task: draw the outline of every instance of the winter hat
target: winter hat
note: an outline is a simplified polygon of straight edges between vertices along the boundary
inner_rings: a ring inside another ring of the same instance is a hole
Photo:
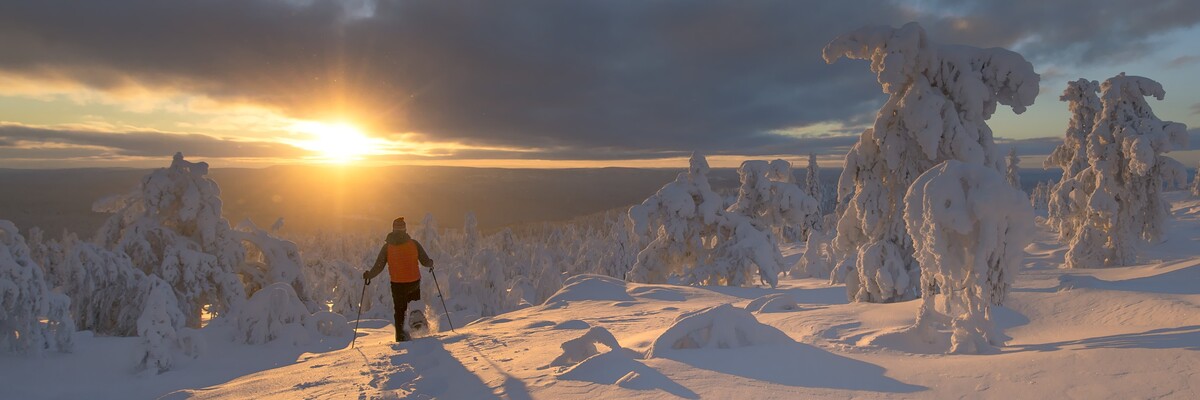
[[[406,223],[404,219],[404,217],[397,217],[393,222],[393,231],[405,231],[406,229]]]

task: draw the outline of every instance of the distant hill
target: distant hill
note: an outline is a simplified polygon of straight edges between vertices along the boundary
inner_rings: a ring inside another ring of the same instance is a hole
[[[393,217],[403,215],[417,223],[427,211],[434,214],[442,228],[461,228],[465,212],[475,211],[481,229],[492,230],[514,224],[561,220],[637,204],[675,177],[682,169],[599,168],[593,169],[512,169],[414,166],[368,167],[279,166],[259,169],[213,169],[210,175],[221,187],[226,217],[234,224],[248,217],[264,228],[280,217],[286,218],[286,230],[295,232],[386,229]],[[0,198],[0,218],[14,221],[23,231],[37,225],[56,237],[64,228],[90,237],[108,215],[90,211],[92,202],[102,197],[131,191],[150,170],[130,169],[83,169],[37,170],[0,169],[0,186],[8,189]],[[739,183],[735,169],[716,169],[709,175],[715,189],[731,196]],[[1059,171],[1022,170],[1022,178],[1027,190],[1040,181],[1058,180]],[[841,169],[823,168],[821,178],[825,185],[835,185]],[[797,182],[804,182],[804,169],[795,170]]]

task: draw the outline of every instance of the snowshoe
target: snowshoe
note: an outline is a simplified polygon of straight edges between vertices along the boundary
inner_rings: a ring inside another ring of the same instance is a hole
[[[409,331],[416,335],[425,335],[428,331],[428,322],[423,312],[419,310],[411,310],[407,318]]]

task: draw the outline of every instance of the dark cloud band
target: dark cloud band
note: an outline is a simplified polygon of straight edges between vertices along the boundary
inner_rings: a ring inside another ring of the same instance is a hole
[[[339,2],[326,0],[165,2],[156,0],[86,1],[0,2],[0,72],[49,79],[66,79],[104,90],[131,83],[189,91],[220,99],[254,102],[278,109],[293,117],[311,119],[348,116],[378,132],[415,132],[436,142],[471,143],[479,146],[554,149],[529,157],[552,158],[591,154],[677,154],[690,151],[753,153],[808,152],[809,140],[769,133],[826,122],[869,121],[883,96],[862,63],[824,64],[819,49],[836,34],[865,25],[922,21],[936,40],[984,46],[1018,46],[1032,59],[1070,57],[1059,62],[1092,62],[1132,51],[1155,35],[1197,22],[1200,3],[1177,1],[1108,1],[933,3],[766,1],[435,1]],[[915,4],[938,9],[929,14]]]

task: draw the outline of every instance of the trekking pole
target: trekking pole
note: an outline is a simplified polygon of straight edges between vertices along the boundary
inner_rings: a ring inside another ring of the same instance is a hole
[[[365,294],[366,288],[370,283],[370,279],[366,278],[363,287],[362,294],[360,297],[360,301],[354,331],[354,335],[352,341],[351,348],[354,348],[357,337],[357,329],[361,320],[362,305],[365,298]]]
[[[450,315],[446,306],[442,292],[436,278],[436,274],[432,267],[429,270],[435,282],[435,287],[437,287],[439,294],[439,298],[443,306],[443,309],[446,315],[448,323],[450,327],[452,332],[456,332],[453,326]]]

